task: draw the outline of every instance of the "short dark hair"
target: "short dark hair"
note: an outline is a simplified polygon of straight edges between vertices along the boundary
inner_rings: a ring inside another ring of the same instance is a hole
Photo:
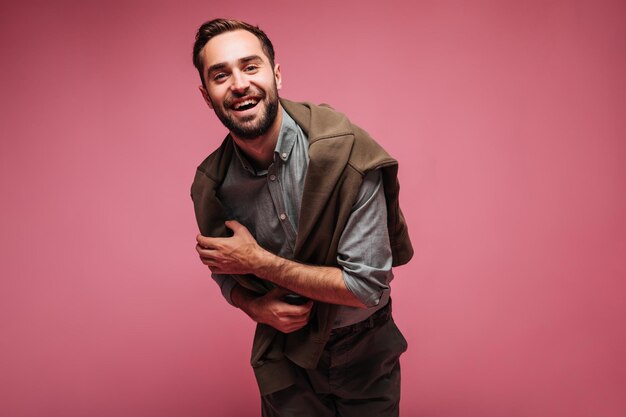
[[[274,60],[275,58],[273,45],[267,36],[258,26],[254,26],[240,20],[219,18],[203,23],[197,31],[193,51],[193,63],[199,73],[203,86],[206,87],[203,75],[203,63],[200,57],[200,53],[206,44],[214,37],[223,33],[238,30],[245,30],[255,35],[261,43],[263,51],[269,60],[272,70],[274,67]]]

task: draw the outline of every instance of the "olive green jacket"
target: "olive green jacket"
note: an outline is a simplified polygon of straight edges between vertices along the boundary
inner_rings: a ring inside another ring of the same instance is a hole
[[[296,103],[281,98],[281,104],[309,138],[309,165],[306,174],[296,241],[294,260],[313,265],[337,266],[337,247],[364,177],[368,171],[381,169],[388,211],[387,219],[394,266],[405,264],[411,259],[413,252],[405,221],[399,206],[399,185],[397,177],[398,163],[363,130],[353,124],[342,114],[325,105],[319,106],[308,103]],[[262,396],[290,386],[293,382],[293,364],[308,369],[315,368],[331,331],[337,309],[336,305],[316,303],[308,325],[294,333],[284,334],[267,325],[258,324],[253,343],[251,361]],[[230,232],[223,226],[228,217],[215,193],[225,177],[234,152],[234,144],[229,134],[219,148],[206,158],[197,169],[191,191],[196,217],[201,234],[205,236],[228,236]],[[258,278],[247,276],[236,278],[239,285],[261,294],[267,291]]]

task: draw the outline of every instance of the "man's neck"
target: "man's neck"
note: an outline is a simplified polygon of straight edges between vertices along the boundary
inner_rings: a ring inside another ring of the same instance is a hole
[[[231,133],[232,138],[238,147],[249,159],[253,163],[257,169],[267,169],[273,161],[273,156],[282,123],[282,105],[279,104],[277,115],[269,130],[263,135],[253,139],[242,139],[237,137]]]

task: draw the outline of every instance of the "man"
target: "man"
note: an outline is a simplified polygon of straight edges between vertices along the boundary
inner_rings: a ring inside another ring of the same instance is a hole
[[[397,416],[400,392],[399,356],[406,350],[406,342],[391,318],[390,282],[393,276],[390,267],[408,262],[413,252],[398,201],[397,163],[369,135],[330,107],[296,103],[277,97],[282,81],[280,66],[274,62],[274,49],[268,37],[257,27],[235,20],[215,19],[199,27],[192,57],[201,79],[200,93],[229,132],[222,145],[199,166],[191,189],[200,232],[196,247],[202,262],[209,267],[225,298],[257,322],[251,360],[262,397],[263,416]]]

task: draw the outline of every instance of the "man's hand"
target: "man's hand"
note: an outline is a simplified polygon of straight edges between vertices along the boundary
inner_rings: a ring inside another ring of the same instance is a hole
[[[285,302],[283,298],[289,291],[279,287],[274,288],[264,295],[259,297],[253,297],[240,287],[235,287],[232,294],[232,298],[234,303],[251,317],[255,322],[266,324],[284,333],[290,333],[302,328],[308,323],[309,317],[313,302],[309,301],[302,305],[292,305]]]
[[[346,286],[341,269],[337,267],[303,264],[280,257],[262,248],[256,241],[245,226],[236,221],[228,221],[224,224],[235,233],[232,237],[224,238],[214,238],[198,235],[196,249],[202,262],[209,267],[212,273],[219,274],[237,274],[241,275],[250,274],[273,283],[279,287],[286,288],[290,291],[316,301],[361,308],[366,306]],[[280,312],[296,312],[303,313],[295,305],[290,308],[281,308]],[[271,321],[268,317],[263,314],[256,314],[263,320]],[[278,298],[273,298],[273,302],[278,302]]]
[[[224,224],[235,233],[232,237],[224,238],[214,238],[197,235],[196,239],[197,241],[196,249],[200,256],[201,261],[210,268],[213,273],[222,274],[244,274],[253,273],[253,268],[258,262],[259,257],[264,251],[258,244],[246,227],[236,221],[228,221]]]

